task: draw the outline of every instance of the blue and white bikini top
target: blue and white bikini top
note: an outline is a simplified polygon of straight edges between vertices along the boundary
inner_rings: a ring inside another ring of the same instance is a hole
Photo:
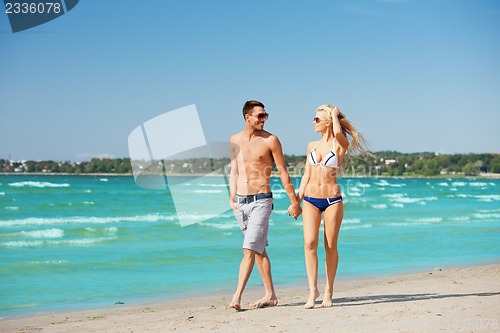
[[[324,157],[323,157],[321,162],[317,162],[317,160],[316,149],[319,144],[319,141],[309,154],[309,161],[311,165],[319,165],[323,167],[339,168],[338,163],[338,158],[334,151],[334,144],[335,140],[334,139],[332,150]]]

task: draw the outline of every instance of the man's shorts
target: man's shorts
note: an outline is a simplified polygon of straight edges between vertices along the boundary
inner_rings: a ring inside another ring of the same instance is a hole
[[[244,235],[243,248],[252,250],[260,254],[264,252],[265,248],[268,244],[268,232],[269,220],[273,207],[273,201],[271,193],[266,193],[259,196],[269,196],[265,198],[252,199],[253,196],[244,196],[236,195],[235,202],[239,204],[241,210],[232,210]],[[246,200],[247,197],[251,200]]]

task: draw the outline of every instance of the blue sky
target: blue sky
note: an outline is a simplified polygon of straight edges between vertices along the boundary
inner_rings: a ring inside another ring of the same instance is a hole
[[[337,104],[366,137],[374,150],[395,150],[403,152],[433,151],[440,153],[500,152],[500,2],[483,0],[436,0],[268,1],[181,1],[81,0],[73,10],[55,20],[23,32],[12,33],[4,10],[0,16],[0,158],[40,160],[87,160],[95,156],[128,157],[127,138],[131,131],[145,121],[171,110],[192,104],[196,105],[207,141],[227,141],[229,136],[243,127],[241,108],[246,99],[262,100],[270,116],[265,128],[280,137],[286,154],[304,155],[308,141],[318,139],[311,121],[316,107],[325,103]],[[190,122],[178,122],[186,134],[178,140],[190,140]]]

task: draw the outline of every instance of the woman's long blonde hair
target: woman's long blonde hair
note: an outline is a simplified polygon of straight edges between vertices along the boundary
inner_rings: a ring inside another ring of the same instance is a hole
[[[352,157],[362,158],[366,160],[369,157],[375,157],[369,150],[370,145],[363,135],[362,135],[339,109],[339,114],[338,118],[344,135],[349,142],[349,146],[347,151],[348,159],[344,159],[342,165],[343,168],[353,167]],[[328,122],[332,123],[333,113],[335,106],[331,104],[326,104],[319,106],[316,110],[316,112],[325,112]]]

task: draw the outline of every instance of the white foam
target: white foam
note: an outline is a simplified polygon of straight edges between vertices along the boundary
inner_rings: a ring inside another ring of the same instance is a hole
[[[488,183],[482,182],[470,182],[469,185],[475,187],[487,187],[488,185]]]
[[[453,217],[449,218],[449,220],[454,221],[461,222],[465,221],[469,221],[470,219],[470,217],[468,216],[459,216],[457,217]]]
[[[117,233],[118,232],[118,228],[114,227],[108,227],[110,228],[106,228],[105,230],[108,234],[112,234],[113,235]]]
[[[393,198],[401,198],[406,196],[408,194],[402,193],[395,193],[393,194],[385,194],[381,195],[384,197]]]
[[[214,189],[208,190],[208,189],[206,190],[196,190],[192,191],[193,193],[200,194],[213,194],[224,193],[224,190],[218,190]]]
[[[5,196],[5,192],[0,192],[0,196]]]
[[[429,218],[411,219],[407,219],[405,220],[411,223],[438,223],[443,221],[443,218],[441,217],[429,217]]]
[[[397,208],[403,208],[405,207],[404,204],[400,203],[392,203],[391,206]]]
[[[500,214],[496,213],[477,213],[473,214],[473,217],[477,219],[489,219],[493,218],[496,219],[500,219]]]
[[[99,181],[103,182],[107,182],[110,180],[106,178],[100,178]]]
[[[60,238],[64,237],[64,230],[60,229],[47,229],[43,230],[27,231],[23,231],[19,232],[19,234],[24,237],[35,238],[50,238],[48,239],[56,238]]]
[[[239,226],[237,222],[235,221],[232,223],[211,223],[201,222],[200,225],[203,226],[217,229],[226,230],[235,229],[239,228]]]
[[[398,226],[396,227],[405,226],[405,227],[408,226],[424,225],[428,225],[432,223],[426,222],[411,222],[413,223],[405,222],[394,222],[392,223],[388,223],[385,225],[390,226]]]
[[[349,219],[344,219],[342,223],[352,224],[356,224],[361,222],[361,220],[357,218],[347,218]]]
[[[387,205],[385,204],[372,204],[374,205],[370,205],[375,209],[386,209],[387,207]]]
[[[38,188],[55,187],[55,188],[62,187],[70,187],[70,185],[66,183],[54,183],[48,182],[28,181],[24,181],[22,182],[18,182],[10,183],[9,186],[16,187],[34,187]]]
[[[345,231],[346,230],[352,230],[368,228],[372,227],[372,224],[361,224],[363,225],[347,226],[342,226],[341,229]]]
[[[452,183],[451,185],[455,187],[465,186],[467,184],[464,182],[460,182],[456,181],[458,182],[452,182]]]
[[[34,247],[41,246],[45,243],[41,240],[35,240],[33,241],[12,241],[0,243],[0,246],[7,247]]]
[[[11,210],[15,211],[19,210],[19,207],[15,206],[6,206],[5,209],[7,210]]]
[[[33,217],[31,218],[8,220],[0,221],[0,225],[5,226],[39,225],[54,225],[77,224],[107,224],[125,222],[139,222],[152,223],[162,221],[172,221],[176,219],[175,215],[147,214],[146,215],[134,216],[103,217],[79,217],[81,216],[67,217],[37,218]]]
[[[427,204],[426,203],[426,201],[434,201],[439,199],[436,197],[415,198],[405,197],[394,197],[389,199],[391,200],[389,201],[393,201],[397,203],[417,203],[423,205]]]
[[[449,185],[449,184],[445,182],[442,182],[437,184],[439,186],[448,187]]]

